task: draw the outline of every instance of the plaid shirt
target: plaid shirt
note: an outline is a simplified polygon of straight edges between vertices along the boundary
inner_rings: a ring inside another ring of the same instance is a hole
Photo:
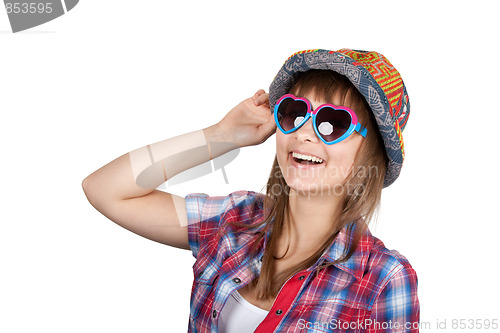
[[[368,231],[361,239],[356,251],[348,261],[322,268],[316,274],[315,267],[339,258],[352,240],[343,228],[334,241],[313,266],[294,275],[283,285],[267,316],[255,330],[259,333],[282,332],[418,332],[419,314],[419,303],[417,295],[417,276],[407,259],[396,251],[386,249],[383,243]],[[193,266],[194,276],[190,306],[189,333],[214,333],[218,331],[217,327],[219,315],[230,294],[250,282],[260,273],[262,256],[269,234],[261,240],[256,257],[250,258],[248,254],[252,241],[262,226],[255,230],[243,232],[231,232],[235,228],[229,227],[221,237],[217,237],[217,230],[231,220],[251,224],[263,220],[263,194],[250,191],[236,191],[225,197],[213,197],[200,193],[186,195],[189,243],[196,261]]]

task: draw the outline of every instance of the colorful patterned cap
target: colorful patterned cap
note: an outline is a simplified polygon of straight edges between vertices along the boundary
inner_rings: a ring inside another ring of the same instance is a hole
[[[399,73],[389,61],[381,53],[346,49],[335,51],[317,49],[298,52],[289,57],[275,77],[269,88],[270,107],[272,111],[277,100],[291,89],[300,73],[313,69],[333,70],[347,77],[366,99],[374,115],[384,142],[389,162],[384,181],[384,187],[391,185],[399,176],[405,154],[402,132],[406,125],[410,111],[410,107],[408,95],[402,79]]]

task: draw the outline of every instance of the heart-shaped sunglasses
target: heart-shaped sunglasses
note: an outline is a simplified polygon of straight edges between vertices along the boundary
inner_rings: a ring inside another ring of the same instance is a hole
[[[358,122],[357,116],[352,109],[342,106],[341,107],[330,104],[323,104],[312,111],[312,106],[309,100],[289,94],[284,94],[276,103],[274,110],[274,115],[277,126],[284,134],[288,134],[298,129],[312,117],[313,127],[317,135],[324,143],[329,145],[337,143],[347,138],[355,131],[365,137],[368,130]]]

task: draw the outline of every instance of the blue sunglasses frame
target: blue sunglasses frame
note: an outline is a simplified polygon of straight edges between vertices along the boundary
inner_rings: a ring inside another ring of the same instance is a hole
[[[313,111],[310,101],[305,98],[297,97],[291,94],[284,94],[276,103],[274,109],[274,116],[277,126],[284,134],[288,134],[294,132],[307,122],[308,119],[312,117],[313,127],[317,137],[321,139],[321,141],[328,145],[334,144],[342,141],[351,135],[352,133],[357,132],[364,137],[366,137],[367,129],[361,125],[358,121],[356,113],[350,108],[342,106],[337,106],[328,103],[320,105]],[[316,124],[316,118],[318,113],[325,108],[329,108],[338,111],[343,111],[349,114],[351,121],[350,125],[344,134],[343,134],[338,138],[332,141],[326,141],[320,133]],[[285,99],[291,99],[295,101],[301,101],[305,103],[307,107],[306,117],[295,127],[287,131],[283,129],[278,119],[278,113],[280,105]]]

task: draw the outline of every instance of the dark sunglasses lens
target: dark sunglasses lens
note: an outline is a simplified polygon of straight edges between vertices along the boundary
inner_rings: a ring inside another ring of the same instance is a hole
[[[292,130],[298,126],[307,114],[307,105],[305,102],[298,100],[294,100],[291,98],[285,98],[280,104],[278,108],[278,120],[281,127],[286,131]]]
[[[318,131],[325,141],[331,142],[339,138],[346,133],[351,123],[351,115],[347,111],[343,110],[337,110],[330,107],[323,107],[316,115],[316,124]]]

